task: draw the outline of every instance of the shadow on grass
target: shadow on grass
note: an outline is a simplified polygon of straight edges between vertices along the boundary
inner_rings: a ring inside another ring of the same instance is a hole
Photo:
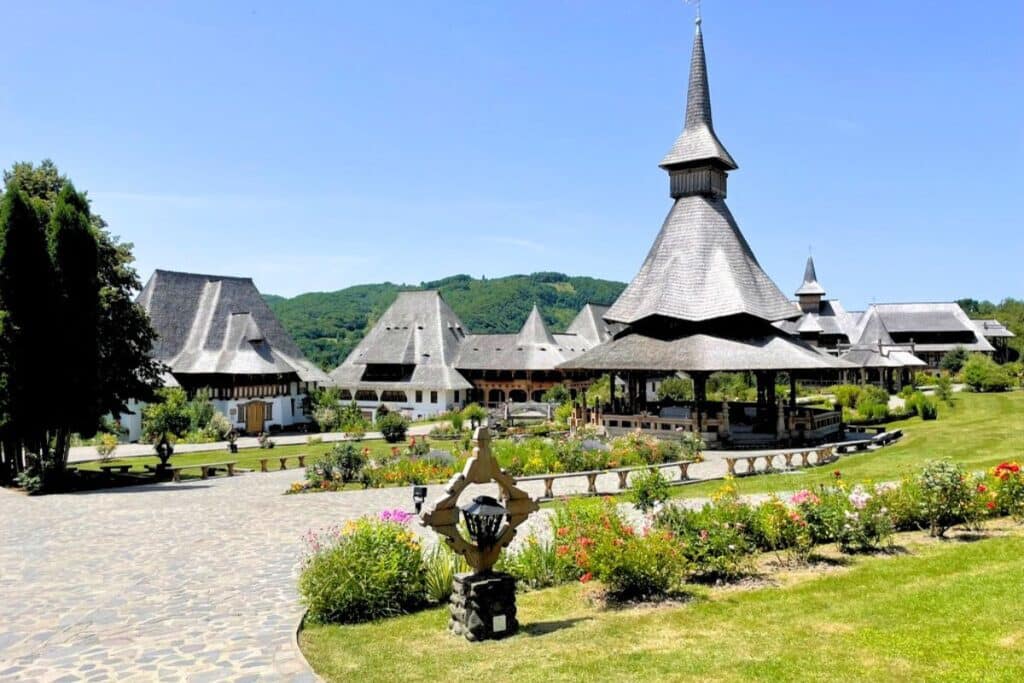
[[[562,630],[575,627],[577,623],[592,620],[592,617],[581,617],[562,620],[552,621],[537,622],[521,625],[521,632],[532,637],[542,636]]]

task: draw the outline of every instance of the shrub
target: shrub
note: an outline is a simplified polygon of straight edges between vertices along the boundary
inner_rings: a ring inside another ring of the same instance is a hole
[[[207,425],[207,429],[213,438],[218,441],[226,439],[227,435],[233,431],[231,422],[226,416],[219,412],[214,412],[211,416]]]
[[[508,573],[515,577],[519,583],[533,589],[549,587],[564,582],[564,573],[559,571],[559,565],[555,552],[555,546],[552,542],[539,540],[534,536],[530,536],[522,546],[514,553],[506,553],[502,558],[499,569]]]
[[[759,506],[755,520],[755,537],[760,548],[777,552],[786,551],[791,561],[803,564],[810,559],[814,546],[808,523],[798,510],[790,509],[773,495],[769,500]]]
[[[989,357],[983,354],[977,353],[971,355],[963,367],[964,382],[974,391],[982,392],[997,391],[1004,391],[1013,386],[1014,380],[1006,369],[998,365]]]
[[[460,412],[456,412],[451,415],[450,420],[451,426],[453,430],[457,433],[462,431],[464,423],[464,417]]]
[[[570,400],[570,394],[568,389],[562,384],[556,384],[545,391],[541,398],[543,402],[561,404]]]
[[[988,501],[985,506],[990,510],[997,510],[1002,514],[1010,515],[1019,523],[1024,523],[1024,473],[1019,462],[1004,462],[992,469],[992,475],[995,480],[994,500]]]
[[[366,454],[351,442],[337,442],[330,449],[307,468],[307,480],[318,482],[336,480],[346,483],[356,481],[366,463]]]
[[[396,443],[404,441],[408,427],[408,420],[400,414],[395,412],[388,412],[382,416],[378,416],[376,427],[382,434],[385,440],[389,443]]]
[[[563,427],[568,426],[574,410],[574,404],[570,402],[561,403],[554,411],[553,416],[554,422]]]
[[[678,377],[669,377],[664,379],[659,383],[657,391],[657,397],[659,401],[684,402],[693,400],[694,394],[693,383],[691,379],[686,379]]]
[[[670,496],[670,483],[657,468],[652,468],[647,471],[634,475],[629,492],[629,498],[636,508],[642,512],[647,513],[667,501]]]
[[[951,377],[947,374],[943,373],[937,378],[935,383],[936,387],[936,395],[939,399],[948,404],[951,404],[953,396],[953,382]]]
[[[843,552],[863,551],[874,550],[891,541],[893,530],[892,520],[882,502],[862,485],[858,485],[846,496],[850,506],[844,512],[844,518],[837,530],[836,539]]]
[[[842,407],[852,409],[856,407],[861,394],[861,387],[854,385],[840,385],[833,388],[833,392],[836,398],[836,403]]]
[[[340,423],[338,410],[335,406],[321,405],[313,408],[312,417],[317,426],[318,430],[322,432],[333,432],[337,430]]]
[[[730,579],[746,574],[752,566],[751,555],[755,547],[753,540],[755,511],[739,501],[734,485],[729,481],[713,498],[712,502],[695,511],[676,506],[667,506],[655,517],[655,526],[659,529],[671,532],[681,542],[683,555],[691,565],[692,570],[697,576],[707,579],[721,578]]]
[[[98,435],[95,447],[100,460],[105,462],[111,459],[118,445],[118,439],[114,434],[105,433]]]
[[[975,498],[975,487],[959,465],[946,461],[930,461],[923,467],[918,476],[918,482],[921,492],[923,513],[928,523],[930,535],[942,538],[947,530],[958,523],[974,524],[977,520],[979,512]]]
[[[890,409],[887,403],[877,403],[869,401],[862,397],[857,409],[857,414],[863,419],[869,421],[878,421],[886,419],[890,414]]]
[[[922,394],[916,403],[916,413],[924,420],[935,420],[938,416],[938,412],[936,404],[932,399]]]
[[[866,403],[887,405],[889,400],[889,393],[884,389],[874,385],[868,385],[862,388],[858,403],[858,411],[861,404]]]
[[[679,592],[687,577],[688,562],[670,532],[652,530],[644,536],[628,535],[624,538],[601,536],[592,550],[589,573],[604,584],[611,599],[618,601],[659,599]],[[580,580],[586,580],[586,573]]]
[[[148,441],[153,442],[158,441],[166,434],[181,436],[189,430],[190,424],[190,417],[187,407],[188,401],[184,390],[176,387],[157,389],[158,402],[148,404],[142,408],[142,431]]]
[[[944,354],[940,361],[939,366],[941,370],[954,374],[959,372],[963,368],[969,357],[968,351],[962,346],[958,346]]]
[[[477,403],[471,403],[462,410],[462,415],[464,419],[469,421],[472,429],[474,429],[487,419],[488,415],[487,410]]]
[[[299,589],[304,602],[309,609],[308,616],[313,623],[353,623],[405,613],[422,605],[425,599],[424,567],[419,544],[411,532],[401,524],[363,518],[346,525],[345,529],[328,540],[316,539],[312,541],[313,552],[307,560],[299,581]]]
[[[887,510],[894,529],[901,531],[920,530],[928,527],[929,521],[925,511],[922,493],[918,479],[913,476],[905,476],[898,484],[879,484],[875,486],[876,497],[881,505]]]

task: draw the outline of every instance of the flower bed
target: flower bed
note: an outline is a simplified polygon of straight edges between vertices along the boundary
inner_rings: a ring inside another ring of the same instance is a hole
[[[606,443],[578,438],[532,438],[521,441],[501,439],[492,442],[492,449],[501,467],[513,477],[551,473],[566,473],[610,469],[628,466],[653,465],[684,460],[699,461],[704,445],[700,439],[689,435],[681,439],[662,440],[635,432]],[[461,469],[470,451],[466,449],[443,458],[433,451],[425,437],[412,437],[405,446],[393,446],[389,454],[373,458],[368,448],[359,449],[353,442],[341,442],[309,465],[305,481],[293,483],[286,493],[298,493],[341,490],[356,482],[367,488],[407,485],[420,485],[445,482]]]
[[[685,593],[689,582],[730,581],[751,574],[761,553],[775,553],[780,563],[801,564],[813,559],[816,546],[833,543],[843,553],[877,552],[890,548],[895,531],[921,529],[939,537],[955,524],[977,531],[987,518],[1011,515],[1024,522],[1024,475],[1018,462],[1004,462],[988,473],[969,474],[949,462],[932,462],[898,483],[849,485],[837,471],[832,482],[815,490],[801,490],[786,499],[774,497],[756,506],[741,500],[731,479],[698,511],[670,505],[635,522],[610,498],[571,499],[556,507],[550,519],[550,538],[529,537],[515,553],[504,553],[496,568],[514,575],[523,587],[540,588],[573,581],[600,583],[601,593],[610,601],[657,600]],[[442,545],[424,554],[406,527],[414,516],[401,510],[391,510],[321,534],[310,534],[300,589],[315,621],[348,622],[397,614],[447,600],[453,573],[459,570],[460,561]]]

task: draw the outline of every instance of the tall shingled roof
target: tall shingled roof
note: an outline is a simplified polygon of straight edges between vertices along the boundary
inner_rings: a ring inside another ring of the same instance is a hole
[[[802,286],[794,293],[798,296],[824,296],[826,293],[825,289],[819,283],[817,277],[814,262],[812,256],[808,256]]]
[[[540,346],[554,346],[556,342],[548,330],[535,303],[530,314],[517,335],[516,339],[516,343],[521,346],[533,345]]]
[[[339,386],[365,385],[369,388],[390,388],[390,385],[429,388],[465,389],[471,386],[452,366],[461,343],[467,337],[462,322],[436,290],[400,292],[396,299],[340,366],[330,373],[331,379]],[[410,376],[395,382],[363,381],[363,375],[369,365],[408,366],[412,368]]]
[[[715,136],[711,126],[710,107],[702,35],[698,24],[692,60],[685,127],[673,150],[660,164],[682,184],[672,187],[676,199],[639,272],[605,315],[606,320],[631,325],[655,316],[695,322],[743,314],[771,322],[796,318],[801,314],[762,269],[724,201],[724,174],[719,187],[707,179],[735,165]],[[680,171],[678,164],[700,166]],[[683,178],[678,175],[692,172],[698,175]]]
[[[692,51],[684,128],[669,151],[659,165],[667,169],[675,166],[715,160],[730,171],[739,167],[717,137],[713,128],[710,97],[705,54],[700,22],[698,17]]]
[[[147,313],[158,336],[153,349],[154,358],[167,365],[173,374],[210,374],[271,375],[296,373],[302,381],[327,382],[327,377],[321,370],[308,361],[267,305],[251,279],[245,278],[156,270],[138,296],[138,302]]]

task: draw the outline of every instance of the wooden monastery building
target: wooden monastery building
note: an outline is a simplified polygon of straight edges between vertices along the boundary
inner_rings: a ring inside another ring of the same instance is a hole
[[[325,373],[308,361],[267,305],[252,279],[156,270],[138,296],[138,302],[148,314],[158,336],[153,351],[154,357],[168,367],[163,379],[165,386],[180,386],[192,398],[200,390],[207,391],[216,410],[227,416],[238,432],[253,434],[309,422],[307,396],[319,385],[329,381]],[[140,439],[140,404],[129,405],[134,414],[122,417],[122,423],[129,431],[128,440],[133,441]]]
[[[859,367],[866,381],[888,384],[898,389],[898,384],[910,381],[912,371],[923,369],[937,370],[943,356],[958,347],[1004,359],[1006,342],[1013,334],[996,320],[971,320],[956,302],[891,303],[873,303],[864,311],[847,312],[839,300],[825,298],[826,291],[818,281],[814,260],[808,257],[803,282],[796,293],[801,313],[800,319],[777,324],[780,328]]]
[[[540,401],[543,394],[554,385],[572,382],[558,366],[610,338],[615,327],[601,320],[606,308],[591,304],[584,306],[564,334],[550,333],[535,305],[517,334],[471,334],[437,290],[403,291],[344,362],[329,375],[333,384],[341,389],[343,401],[353,400],[368,413],[381,404],[413,417],[425,417],[476,402],[496,409],[507,402],[518,404]]]
[[[763,271],[725,202],[728,174],[738,166],[717,136],[713,127],[703,38],[698,17],[693,47],[683,131],[659,165],[668,173],[672,206],[638,274],[603,317],[607,323],[621,326],[612,339],[560,365],[561,369],[610,374],[625,381],[625,396],[616,396],[617,381],[612,381],[612,402],[596,419],[611,432],[638,429],[655,432],[697,431],[716,446],[756,446],[788,441],[823,441],[839,431],[841,415],[833,411],[796,406],[794,390],[788,406],[775,395],[776,378],[784,372],[793,386],[801,374],[838,373],[853,366],[778,328],[778,324],[798,320],[802,313]],[[706,382],[713,372],[752,371],[758,380],[757,402],[750,404],[706,401]],[[661,405],[647,400],[648,379],[684,373],[693,379],[695,398],[688,406]]]

